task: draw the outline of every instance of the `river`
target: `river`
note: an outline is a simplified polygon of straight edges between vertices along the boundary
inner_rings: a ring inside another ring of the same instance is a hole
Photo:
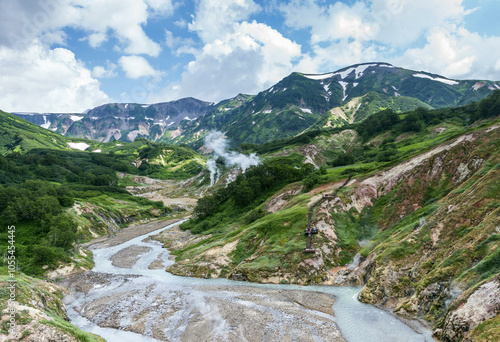
[[[171,341],[312,341],[385,342],[421,342],[434,341],[429,330],[421,329],[423,333],[417,333],[391,313],[357,301],[358,287],[309,286],[253,284],[222,279],[202,279],[176,276],[164,271],[172,262],[169,258],[169,253],[159,242],[146,238],[175,226],[178,222],[115,246],[93,249],[95,268],[69,282],[74,292],[64,298],[71,322],[82,330],[100,335],[109,342],[148,341],[166,340]],[[117,265],[117,255],[136,250],[136,258],[128,265]],[[163,267],[156,269],[147,268],[153,263],[163,262]]]

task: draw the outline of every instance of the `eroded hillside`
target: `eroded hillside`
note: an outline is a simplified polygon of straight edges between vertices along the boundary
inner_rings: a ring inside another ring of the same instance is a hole
[[[185,227],[206,234],[192,236],[187,232],[162,237],[177,256],[177,263],[169,269],[172,273],[202,277],[221,277],[258,282],[312,284],[364,285],[360,300],[385,306],[401,314],[435,323],[435,335],[442,340],[466,339],[473,334],[480,336],[482,327],[491,335],[499,332],[492,327],[499,308],[498,300],[483,295],[498,288],[499,260],[499,168],[500,129],[497,121],[480,123],[460,134],[452,126],[442,123],[427,130],[427,150],[418,153],[405,139],[415,139],[415,135],[404,133],[396,138],[399,154],[408,151],[409,158],[384,164],[375,163],[340,167],[317,173],[330,181],[308,189],[307,177],[301,182],[292,183],[268,196],[266,200],[246,213],[235,212],[236,220],[224,219],[224,225],[217,225],[210,217]],[[324,164],[327,158],[323,152],[333,145],[345,151],[350,151],[360,142],[354,131],[344,131],[329,138],[319,137],[312,143],[274,152],[274,158],[292,158],[301,152],[316,166]],[[354,176],[335,198],[326,200],[315,210],[313,222],[320,232],[313,238],[316,254],[303,254],[306,239],[304,233],[308,208],[325,194],[331,194],[342,185],[349,174]],[[383,153],[382,136],[371,139],[368,144],[379,145]],[[467,307],[481,307],[481,314],[471,315]],[[447,130],[451,133],[441,140],[440,135]],[[224,211],[233,204],[223,202]]]

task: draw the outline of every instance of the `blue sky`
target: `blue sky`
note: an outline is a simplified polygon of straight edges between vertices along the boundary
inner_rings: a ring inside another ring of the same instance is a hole
[[[468,78],[500,80],[500,28],[497,17],[500,12],[500,0],[349,0],[341,1],[305,0],[275,1],[239,0],[197,0],[193,1],[155,0],[0,0],[0,108],[7,111],[78,112],[108,102],[129,102],[148,103],[168,101],[188,96],[215,102],[243,93],[254,94],[271,86],[292,72],[325,73],[359,62],[383,61],[407,68],[432,72],[451,78],[464,79]]]

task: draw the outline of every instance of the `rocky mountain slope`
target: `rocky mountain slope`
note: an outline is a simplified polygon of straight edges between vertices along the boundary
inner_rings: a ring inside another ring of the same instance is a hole
[[[217,105],[215,109],[193,122],[181,124],[182,135],[166,137],[174,142],[192,143],[212,129],[224,131],[236,147],[241,143],[263,143],[271,140],[293,136],[305,130],[342,125],[361,121],[367,117],[381,110],[391,109],[399,113],[421,107],[429,109],[464,105],[484,98],[500,87],[500,82],[469,80],[453,80],[437,75],[395,67],[386,63],[365,63],[351,66],[331,73],[316,75],[293,73],[270,88],[254,96],[245,96],[241,95]]]
[[[25,120],[35,124],[41,127],[64,135],[67,131],[70,126],[75,122],[84,118],[84,114],[80,113],[45,113],[41,114],[37,113],[12,113],[15,115]]]
[[[177,101],[147,105],[114,103],[97,107],[88,111],[83,119],[77,122],[73,123],[66,133],[69,136],[86,138],[106,142],[113,140],[119,140],[127,142],[133,141],[138,138],[144,137],[152,141],[157,141],[165,134],[167,130],[170,130],[170,136],[175,136],[175,129],[183,122],[187,122],[192,121],[205,114],[212,106],[212,104],[191,98],[186,98]]]
[[[169,270],[177,274],[201,277],[221,277],[258,282],[312,284],[363,285],[360,300],[386,307],[402,315],[423,320],[434,326],[434,337],[444,341],[492,341],[498,338],[499,286],[500,263],[499,226],[500,191],[499,186],[500,102],[498,92],[487,101],[461,108],[432,111],[422,117],[426,124],[407,131],[412,119],[423,113],[419,110],[410,113],[399,123],[389,124],[379,132],[367,136],[360,124],[349,130],[338,130],[313,136],[308,144],[298,143],[270,148],[262,165],[239,177],[233,185],[203,198],[195,211],[199,216],[182,226],[193,233],[164,241],[177,257],[177,263]],[[315,209],[312,223],[320,230],[313,238],[316,254],[304,254],[305,240],[304,232],[309,207],[324,195],[339,191]],[[316,164],[328,168],[315,171],[300,163]],[[345,187],[341,188],[350,174],[352,177]]]
[[[97,140],[105,142],[112,140],[132,141],[142,136],[152,141],[195,144],[198,148],[202,138],[212,130],[224,131],[236,147],[241,143],[262,143],[273,140],[293,136],[307,130],[341,126],[345,124],[358,122],[381,110],[391,109],[398,113],[405,112],[420,107],[428,109],[464,105],[488,96],[494,89],[500,89],[500,82],[477,80],[453,80],[437,75],[421,71],[413,71],[393,66],[387,63],[367,63],[350,66],[331,73],[316,75],[293,73],[270,88],[255,95],[241,95],[213,104],[190,98],[170,102],[147,105],[127,103],[111,103],[89,110],[83,118],[77,115],[34,115],[18,114],[27,120],[69,136]]]

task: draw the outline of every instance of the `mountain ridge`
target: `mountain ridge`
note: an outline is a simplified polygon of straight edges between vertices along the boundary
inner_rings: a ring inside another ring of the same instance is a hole
[[[425,71],[416,71],[394,66],[385,62],[369,62],[348,66],[333,72],[320,74],[292,73],[269,88],[254,95],[239,94],[232,98],[223,100],[215,104],[192,98],[185,98],[174,101],[151,104],[121,103],[109,103],[88,110],[82,119],[66,123],[51,122],[50,128],[68,136],[92,139],[104,142],[116,139],[131,141],[142,136],[150,140],[178,144],[189,144],[199,146],[200,140],[212,130],[223,131],[236,146],[242,143],[260,143],[296,135],[313,128],[336,127],[360,121],[381,110],[390,109],[400,113],[422,107],[429,109],[457,106],[480,100],[500,88],[500,82],[483,80],[456,80]],[[42,122],[35,115],[25,116],[27,120]]]

